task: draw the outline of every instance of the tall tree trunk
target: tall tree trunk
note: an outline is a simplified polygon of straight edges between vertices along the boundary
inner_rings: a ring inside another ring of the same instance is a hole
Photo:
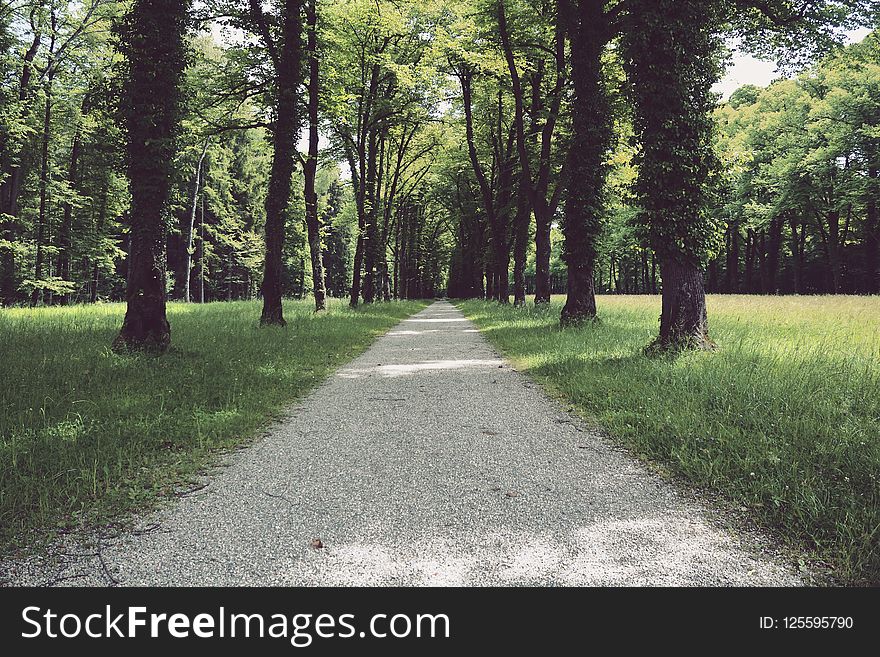
[[[73,220],[73,204],[68,200],[64,205],[62,221],[58,237],[59,250],[58,263],[58,275],[65,281],[70,281],[72,277],[71,268],[71,259]],[[82,134],[81,125],[77,125],[72,142],[68,176],[68,182],[71,189],[75,190],[79,183],[79,159],[81,150]],[[81,113],[84,118],[89,110],[88,97],[82,103]],[[64,293],[60,299],[60,304],[65,305],[70,303],[70,293]]]
[[[709,335],[701,260],[706,256],[705,231],[705,212],[709,203],[708,182],[716,161],[711,147],[713,127],[711,112],[717,103],[711,89],[719,75],[716,56],[721,45],[716,28],[719,20],[717,3],[706,3],[695,0],[633,0],[630,12],[632,21],[623,38],[624,61],[633,94],[636,132],[642,145],[637,186],[643,211],[640,218],[660,261],[662,281],[662,304],[660,334],[648,348],[649,353],[683,349],[710,349],[714,347]],[[677,157],[669,157],[670,149],[674,149]]]
[[[276,71],[276,117],[273,135],[273,157],[266,203],[265,246],[266,251],[262,284],[263,307],[260,321],[261,325],[285,325],[282,308],[283,247],[284,243],[286,211],[290,199],[298,133],[297,106],[297,91],[300,79],[301,47],[301,0],[284,0],[281,21],[281,40]]]
[[[176,0],[136,0],[127,22],[125,50],[128,57],[128,74],[124,93],[125,115],[128,132],[128,165],[131,193],[131,247],[126,295],[127,308],[122,328],[114,343],[115,350],[146,350],[158,353],[164,352],[170,344],[170,327],[166,317],[166,229],[164,216],[170,189],[170,166],[174,155],[179,109],[180,82],[185,64],[185,33],[189,3]]]
[[[364,272],[362,298],[365,304],[373,303],[375,296],[379,241],[376,202],[377,204],[376,190],[378,159],[378,137],[376,129],[370,129],[367,144],[366,176],[364,181],[365,211],[364,262]]]
[[[729,246],[727,252],[727,260],[726,273],[727,279],[726,291],[729,293],[739,293],[739,260],[740,256],[739,245],[739,221],[733,218],[729,223]]]
[[[878,213],[878,196],[880,196],[880,184],[878,184],[878,166],[870,166],[868,172],[868,184],[866,188],[866,212],[864,246],[865,289],[868,293],[875,294],[880,293],[880,213]]]
[[[782,218],[775,217],[771,220],[768,231],[766,252],[764,262],[766,274],[764,284],[764,293],[769,294],[779,294],[778,274],[782,239]]]
[[[318,130],[319,70],[316,26],[317,22],[316,7],[316,0],[306,0],[306,14],[308,33],[307,39],[309,74],[308,91],[309,152],[304,168],[304,179],[305,213],[312,268],[313,290],[316,312],[324,310],[326,306],[326,293],[321,246],[320,223],[318,215],[318,198],[315,188],[318,160]]]
[[[658,292],[657,281],[657,263],[655,255],[652,250],[651,257],[651,277],[650,281],[651,289],[651,294],[655,296]]]
[[[792,290],[794,294],[801,294],[801,290],[802,286],[801,281],[802,264],[800,244],[800,236],[798,230],[799,221],[794,214],[789,218],[789,223],[791,234],[790,245],[790,249],[792,261]],[[801,231],[805,230],[802,226]]]
[[[574,86],[574,101],[572,106],[573,136],[568,157],[570,173],[577,184],[571,186],[566,199],[563,229],[565,237],[563,258],[567,266],[567,300],[561,314],[562,325],[576,324],[597,317],[594,283],[594,273],[598,242],[604,211],[602,197],[606,176],[605,157],[611,141],[611,128],[608,116],[608,104],[602,78],[602,53],[607,39],[602,0],[579,0],[571,13],[572,23],[569,28],[571,43],[571,73]]]
[[[514,306],[523,306],[526,302],[526,285],[525,276],[531,212],[528,195],[525,185],[527,184],[525,172],[521,171],[520,180],[517,191],[516,213],[514,223]]]
[[[44,289],[38,286],[43,278],[43,249],[48,220],[49,152],[51,123],[52,89],[55,69],[50,55],[49,64],[49,70],[46,83],[46,91],[43,126],[41,141],[41,169],[39,187],[40,196],[36,238],[35,274],[35,285],[31,297],[31,307],[43,302]],[[52,41],[54,45],[54,28],[53,30]],[[50,45],[50,53],[54,50]]]
[[[756,287],[755,291],[760,295],[766,292],[765,284],[767,276],[766,265],[766,232],[763,227],[756,235],[755,251],[756,267],[758,274],[756,278]]]
[[[745,262],[744,280],[745,290],[746,294],[752,294],[754,291],[753,278],[754,280],[754,263],[755,241],[753,230],[750,228],[747,230]]]
[[[353,191],[356,202],[358,222],[357,238],[352,270],[352,284],[350,290],[350,307],[357,307],[361,293],[361,278],[363,265],[365,218],[361,199],[362,187],[359,180],[358,169],[355,163],[354,153],[347,148],[347,157],[352,175],[352,181]]]
[[[486,298],[495,298],[495,286],[492,278],[494,270],[494,260],[500,249],[497,245],[498,241],[505,238],[499,234],[499,229],[494,202],[492,188],[479,160],[475,142],[472,101],[472,83],[473,73],[468,64],[462,64],[457,73],[461,86],[465,116],[466,139],[471,167],[478,184],[483,211],[485,215],[486,224],[490,230],[490,247],[487,253],[485,270],[487,274],[486,287]]]
[[[184,274],[184,301],[188,304],[191,300],[191,285],[193,246],[195,222],[199,198],[200,187],[203,175],[203,165],[209,143],[207,139],[203,144],[203,148],[198,160],[194,173],[194,178],[187,234]]]
[[[199,283],[199,304],[205,304],[205,242],[204,230],[205,220],[205,199],[204,192],[201,196],[199,230],[199,251],[198,255],[199,269],[199,273],[198,277]]]

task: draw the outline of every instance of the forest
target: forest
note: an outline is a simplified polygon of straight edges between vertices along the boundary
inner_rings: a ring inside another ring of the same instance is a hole
[[[5,0],[0,14],[2,175],[2,297],[5,305],[52,305],[130,299],[134,288],[163,315],[164,299],[197,302],[263,297],[265,322],[282,322],[281,298],[312,295],[319,310],[326,295],[358,302],[438,296],[544,303],[551,293],[569,293],[563,319],[578,320],[595,315],[594,293],[664,293],[664,318],[689,280],[710,293],[876,293],[880,284],[877,169],[880,158],[880,46],[876,32],[845,48],[838,45],[844,30],[874,24],[872,2],[563,2],[537,0],[498,2],[242,2],[213,0],[195,3]],[[722,102],[713,91],[733,39],[761,55],[800,69],[763,89],[746,85]]]

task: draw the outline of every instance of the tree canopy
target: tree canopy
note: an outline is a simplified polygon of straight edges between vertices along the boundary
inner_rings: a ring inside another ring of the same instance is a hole
[[[711,347],[702,296],[708,292],[879,292],[877,174],[880,151],[880,51],[876,30],[859,43],[843,46],[848,30],[877,26],[878,8],[868,0],[715,0],[707,2],[565,0],[387,1],[361,0],[209,0],[189,6],[152,0],[5,0],[0,8],[0,282],[4,304],[49,304],[128,299],[129,307],[147,294],[163,300],[205,301],[263,297],[263,323],[283,324],[282,297],[313,294],[319,311],[327,294],[355,304],[442,294],[544,304],[552,294],[568,293],[563,322],[595,318],[597,292],[664,293],[660,343]],[[764,89],[746,85],[723,103],[713,91],[734,40],[739,48],[782,62],[786,76]],[[185,7],[171,20],[169,5]]]

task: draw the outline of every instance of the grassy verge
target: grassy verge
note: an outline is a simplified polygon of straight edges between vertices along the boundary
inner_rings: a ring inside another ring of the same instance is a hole
[[[561,331],[557,324],[562,300],[554,298],[551,310],[515,309],[473,300],[459,305],[497,347],[553,393],[560,396],[640,456],[663,464],[700,486],[710,488],[751,509],[756,518],[799,547],[806,545],[832,566],[838,578],[848,584],[880,582],[880,297],[771,297],[715,296],[708,299],[711,333],[721,349],[714,353],[691,353],[676,358],[648,359],[640,352],[658,330],[659,297],[600,297],[601,323]]]
[[[204,467],[215,450],[232,447],[254,436],[272,415],[314,387],[335,368],[363,351],[377,336],[425,304],[418,302],[385,303],[351,311],[343,301],[332,303],[328,312],[315,316],[309,302],[285,302],[286,329],[258,328],[259,303],[238,302],[201,305],[170,304],[173,347],[161,358],[116,355],[108,349],[125,313],[121,304],[64,308],[0,310],[0,551],[10,550],[52,530],[77,522],[95,523],[152,505],[157,496],[174,489]]]

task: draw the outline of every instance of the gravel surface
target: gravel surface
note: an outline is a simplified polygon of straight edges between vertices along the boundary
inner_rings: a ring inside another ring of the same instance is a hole
[[[754,536],[737,536],[711,519],[713,512],[588,430],[502,359],[452,304],[438,302],[401,323],[294,408],[288,417],[255,445],[228,456],[226,465],[206,479],[207,486],[144,518],[123,535],[55,544],[46,554],[4,566],[6,584],[141,585],[795,585],[802,583],[794,571]]]

